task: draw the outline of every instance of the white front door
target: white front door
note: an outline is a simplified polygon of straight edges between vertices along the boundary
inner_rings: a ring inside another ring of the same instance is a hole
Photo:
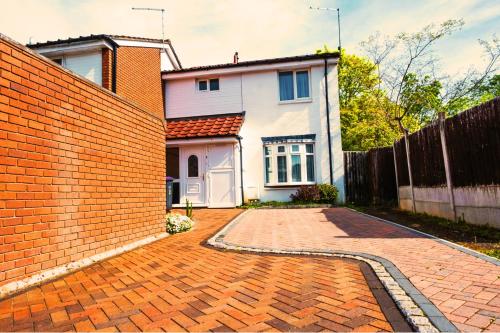
[[[184,172],[185,178],[184,187],[185,199],[188,199],[193,205],[202,205],[206,203],[205,192],[205,170],[206,148],[205,146],[200,146],[196,147],[186,147],[182,149],[183,160],[180,164],[184,166]],[[181,202],[181,204],[185,204],[185,202]]]

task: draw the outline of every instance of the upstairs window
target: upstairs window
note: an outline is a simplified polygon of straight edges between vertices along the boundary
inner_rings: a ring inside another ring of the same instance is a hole
[[[197,80],[197,87],[198,91],[216,91],[220,90],[219,81],[219,79],[218,78],[215,78],[211,79],[207,79]]]
[[[296,71],[286,71],[278,73],[279,85],[279,89],[280,101],[288,101],[309,99],[310,95],[309,70],[298,70]]]

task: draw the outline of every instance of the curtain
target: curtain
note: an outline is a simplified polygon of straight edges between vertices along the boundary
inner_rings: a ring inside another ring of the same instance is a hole
[[[283,182],[287,182],[287,173],[286,168],[287,170],[286,161],[286,156],[279,156],[277,157],[278,177],[278,182],[283,183]]]
[[[292,100],[294,99],[293,82],[293,72],[280,72],[279,75],[279,81],[280,97],[280,101]]]
[[[295,182],[300,182],[301,180],[301,156],[299,155],[291,155],[292,171],[292,181]]]
[[[305,98],[310,97],[309,94],[309,82],[308,71],[301,71],[296,73],[297,93],[297,97],[300,98]]]
[[[271,164],[271,159],[270,157],[266,157],[265,160],[266,173],[265,177],[266,183],[270,183]]]

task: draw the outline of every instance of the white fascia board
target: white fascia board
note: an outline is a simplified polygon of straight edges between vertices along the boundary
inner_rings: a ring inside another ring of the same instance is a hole
[[[99,41],[85,42],[81,42],[73,43],[69,45],[57,45],[38,48],[32,49],[36,52],[45,56],[50,57],[61,55],[87,52],[100,50],[103,48],[107,48],[112,49],[112,47],[107,41],[103,40],[97,40]]]
[[[159,48],[161,49],[170,47],[168,46],[170,45],[166,42],[162,44],[163,43],[149,42],[141,41],[137,41],[121,39],[112,38],[114,42],[115,42],[120,46],[138,47],[153,48]]]
[[[166,145],[169,146],[191,145],[207,144],[214,143],[237,143],[237,139],[234,137],[221,137],[219,138],[208,138],[202,139],[204,138],[196,139],[176,139],[172,140],[168,139],[166,141]]]
[[[299,61],[279,63],[259,65],[254,65],[237,67],[203,70],[198,70],[189,72],[171,73],[162,73],[162,79],[167,80],[183,79],[196,77],[197,78],[207,76],[207,77],[212,76],[243,73],[248,72],[254,72],[274,70],[279,70],[294,69],[306,67],[320,66],[324,65],[324,59],[314,59],[316,60]],[[327,64],[336,64],[339,62],[335,57],[327,60]]]

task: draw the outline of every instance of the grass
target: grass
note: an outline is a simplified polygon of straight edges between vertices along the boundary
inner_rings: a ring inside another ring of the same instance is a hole
[[[258,208],[267,207],[292,207],[296,206],[313,207],[320,207],[328,204],[323,203],[307,202],[303,202],[297,201],[293,202],[273,201],[259,202],[261,201],[257,201],[253,202],[249,202],[239,207],[241,208],[246,209]]]
[[[351,206],[353,209],[397,223],[456,243],[498,259],[500,259],[500,230],[487,226],[472,225],[462,221],[458,222],[451,221],[443,218],[423,214],[404,211],[393,207],[377,206]]]

